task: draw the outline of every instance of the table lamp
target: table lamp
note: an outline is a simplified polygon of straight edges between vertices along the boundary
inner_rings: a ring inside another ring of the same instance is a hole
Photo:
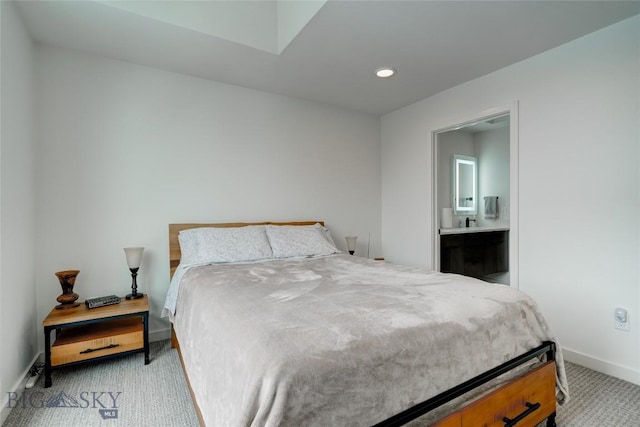
[[[348,253],[349,252],[352,256],[355,252],[356,248],[357,236],[346,236],[345,238],[346,240]]]
[[[129,247],[124,249],[126,256],[128,266],[131,272],[132,278],[132,293],[125,296],[127,300],[142,298],[144,294],[137,292],[137,273],[139,269],[141,262],[142,254],[144,250],[144,247]]]

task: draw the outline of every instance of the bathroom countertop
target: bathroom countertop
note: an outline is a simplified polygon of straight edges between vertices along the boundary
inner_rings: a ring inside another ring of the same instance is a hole
[[[507,231],[511,228],[507,225],[502,226],[485,226],[479,227],[447,228],[440,228],[438,232],[442,235],[453,234],[459,234],[476,233],[498,231]]]

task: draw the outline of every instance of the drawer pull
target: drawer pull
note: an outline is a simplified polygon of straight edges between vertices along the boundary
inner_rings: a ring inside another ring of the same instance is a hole
[[[533,403],[526,402],[527,409],[516,417],[512,419],[504,416],[503,421],[505,423],[505,427],[511,427],[516,425],[520,421],[533,412],[539,408],[540,408],[541,404],[539,403],[531,404]]]
[[[97,348],[94,349],[90,348],[80,352],[80,354],[84,354],[89,353],[96,351],[107,349],[110,349],[119,346],[119,344],[111,344],[103,347]]]

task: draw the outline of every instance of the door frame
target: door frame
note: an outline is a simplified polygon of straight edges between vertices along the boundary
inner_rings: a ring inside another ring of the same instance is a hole
[[[510,180],[509,191],[510,195],[509,212],[509,280],[512,287],[519,289],[519,172],[519,118],[518,114],[519,104],[517,100],[506,105],[490,108],[475,114],[471,114],[455,119],[445,120],[443,125],[431,130],[432,160],[432,195],[431,199],[432,209],[432,229],[434,233],[433,246],[433,262],[434,270],[440,271],[440,236],[439,232],[440,214],[438,207],[438,134],[459,129],[476,122],[486,120],[499,116],[510,115],[510,145],[509,168]]]

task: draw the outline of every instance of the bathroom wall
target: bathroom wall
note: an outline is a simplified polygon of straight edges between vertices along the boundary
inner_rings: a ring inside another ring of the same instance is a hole
[[[501,128],[473,133],[468,130],[457,130],[442,133],[438,135],[438,192],[438,214],[444,208],[452,207],[452,173],[451,168],[453,155],[456,154],[476,157],[478,161],[478,213],[476,217],[478,226],[494,226],[509,225],[509,126]],[[495,219],[485,219],[483,214],[484,204],[483,196],[499,196],[499,217]],[[464,220],[468,215],[454,216],[453,226],[455,227],[459,224],[459,220]]]
[[[442,212],[442,208],[452,208],[452,155],[457,154],[475,157],[473,134],[463,131],[457,130],[442,133],[438,135],[438,177],[437,182],[438,188],[437,192],[438,204],[438,213]],[[454,216],[453,221],[453,227],[458,226],[459,220],[464,220],[467,216]]]
[[[478,226],[500,226],[509,224],[510,181],[509,157],[510,153],[509,144],[509,126],[496,129],[474,133],[473,140],[474,155],[478,158],[479,204]],[[485,219],[483,214],[484,210],[484,196],[498,196],[498,219]]]

